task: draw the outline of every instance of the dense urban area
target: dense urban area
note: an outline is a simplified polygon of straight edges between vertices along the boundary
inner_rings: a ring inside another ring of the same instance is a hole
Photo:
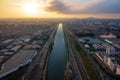
[[[120,80],[120,19],[106,19],[88,18],[80,19],[76,18],[66,19],[59,18],[57,19],[0,19],[0,80]]]

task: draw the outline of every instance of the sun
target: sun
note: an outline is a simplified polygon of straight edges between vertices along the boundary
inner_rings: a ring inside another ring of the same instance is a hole
[[[27,2],[22,5],[22,9],[23,9],[25,13],[32,14],[37,14],[38,10],[38,6],[37,3]]]

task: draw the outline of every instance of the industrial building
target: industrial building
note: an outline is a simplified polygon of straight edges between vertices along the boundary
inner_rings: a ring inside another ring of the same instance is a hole
[[[35,50],[21,50],[14,55],[8,60],[3,64],[2,65],[0,72],[0,78],[1,78],[10,74],[15,71],[19,70],[19,68],[24,66],[30,63],[31,61],[32,63],[32,59],[37,55],[37,51]]]

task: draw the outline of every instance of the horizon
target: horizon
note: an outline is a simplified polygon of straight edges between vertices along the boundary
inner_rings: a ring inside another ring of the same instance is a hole
[[[0,18],[0,20],[5,19],[34,19],[32,20],[37,19],[118,19],[119,21],[120,18],[103,18],[91,17],[78,18],[76,17],[64,18],[42,18],[38,17],[40,18],[36,17],[25,17],[21,18],[23,17],[19,18],[20,17],[16,18]]]

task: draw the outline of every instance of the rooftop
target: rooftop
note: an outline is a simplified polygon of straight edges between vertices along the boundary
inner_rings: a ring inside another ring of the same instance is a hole
[[[111,38],[109,39],[105,39],[105,41],[108,41],[106,42],[116,44],[120,43],[120,39],[117,39]]]
[[[3,69],[0,70],[0,78],[9,74],[12,72],[13,72],[19,69],[19,67],[23,66],[29,62],[36,54],[36,50],[20,50],[19,52],[14,55],[8,60],[4,63],[2,67]]]

